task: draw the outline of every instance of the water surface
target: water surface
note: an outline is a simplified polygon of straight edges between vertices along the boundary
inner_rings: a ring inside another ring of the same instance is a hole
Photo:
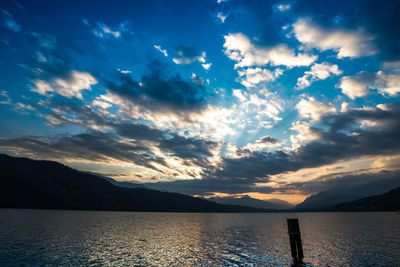
[[[141,265],[164,266],[174,265],[178,266],[197,265],[208,266],[212,265],[277,266],[288,266],[291,261],[286,222],[287,218],[299,218],[307,266],[400,266],[400,216],[395,213],[253,213],[238,214],[198,213],[155,213],[80,211],[34,210],[0,209],[0,266],[14,266],[20,264],[42,266],[113,265],[124,266]]]

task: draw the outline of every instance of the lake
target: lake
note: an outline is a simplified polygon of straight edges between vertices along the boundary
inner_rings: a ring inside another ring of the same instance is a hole
[[[288,266],[291,260],[286,218],[299,218],[305,257],[307,266],[400,266],[400,215],[394,212],[360,213],[246,213],[242,214],[200,213],[152,213],[130,212],[74,211],[0,209],[0,266],[13,266],[22,264],[40,266],[46,265],[57,266],[86,266],[111,265],[124,266],[141,265],[164,266],[174,265],[179,266],[241,265],[248,266]]]

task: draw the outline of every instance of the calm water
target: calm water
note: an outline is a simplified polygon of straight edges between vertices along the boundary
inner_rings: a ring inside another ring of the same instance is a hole
[[[12,266],[21,264],[38,266],[47,265],[58,266],[97,265],[149,265],[156,266],[179,265],[205,265],[286,266],[290,264],[289,245],[286,224],[286,217],[299,217],[307,265],[314,266],[400,266],[400,216],[395,213],[308,213],[228,214],[166,213],[107,212],[30,210],[0,209],[0,266]]]

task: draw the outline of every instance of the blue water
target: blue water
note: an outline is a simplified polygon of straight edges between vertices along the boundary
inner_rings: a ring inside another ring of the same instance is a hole
[[[30,265],[39,266],[94,266],[105,265],[124,266],[141,265],[164,266],[213,266],[217,265],[234,266],[288,266],[291,261],[286,222],[287,218],[299,218],[305,257],[308,266],[400,266],[400,216],[395,213],[298,213],[233,214],[111,212],[0,209],[0,266]]]

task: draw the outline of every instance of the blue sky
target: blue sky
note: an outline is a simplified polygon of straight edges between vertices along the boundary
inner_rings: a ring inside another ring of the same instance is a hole
[[[199,1],[28,1],[3,1],[0,5],[0,151],[14,155],[58,161],[78,169],[102,174],[118,180],[139,183],[153,188],[203,196],[217,196],[247,195],[261,199],[279,198],[295,204],[310,195],[339,184],[355,184],[397,175],[400,168],[400,140],[398,132],[400,128],[400,50],[399,19],[400,3],[395,1],[265,1],[203,0]]]

